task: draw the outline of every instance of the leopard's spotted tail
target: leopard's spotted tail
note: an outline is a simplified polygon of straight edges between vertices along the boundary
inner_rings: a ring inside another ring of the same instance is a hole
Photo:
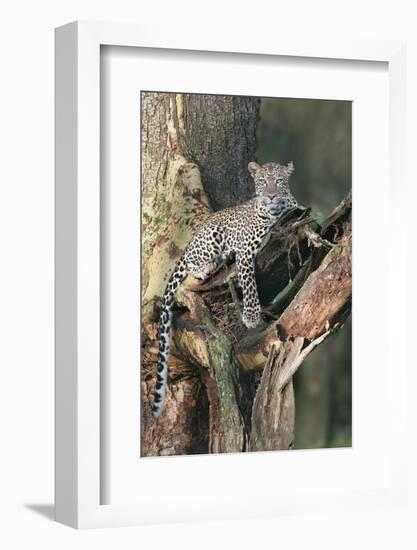
[[[185,259],[183,257],[177,265],[167,284],[163,298],[160,319],[159,344],[159,349],[157,367],[157,375],[156,386],[152,411],[153,418],[158,418],[162,412],[166,390],[168,371],[169,341],[169,337],[172,315],[172,311],[176,290],[187,275]]]

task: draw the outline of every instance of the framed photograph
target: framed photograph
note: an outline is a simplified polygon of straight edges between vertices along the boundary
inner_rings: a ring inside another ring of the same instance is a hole
[[[317,510],[353,510],[402,505],[406,497],[405,455],[406,315],[404,296],[398,291],[398,273],[387,265],[405,266],[406,251],[397,244],[406,222],[399,210],[391,207],[404,194],[405,106],[405,45],[387,41],[325,43],[248,35],[243,30],[214,37],[203,28],[184,37],[168,29],[105,23],[76,22],[56,29],[56,520],[77,528],[189,520],[268,516]],[[375,218],[392,220],[392,229],[384,238],[376,234]]]

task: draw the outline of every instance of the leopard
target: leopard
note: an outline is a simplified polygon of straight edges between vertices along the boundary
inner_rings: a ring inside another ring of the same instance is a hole
[[[161,414],[167,389],[168,363],[170,344],[170,330],[176,291],[186,276],[190,275],[204,282],[222,266],[230,261],[235,261],[237,270],[239,284],[241,288],[243,305],[241,317],[244,325],[247,329],[253,329],[261,323],[261,307],[257,289],[255,274],[255,258],[271,228],[276,225],[283,214],[293,208],[298,208],[298,203],[290,191],[289,179],[294,170],[294,163],[282,164],[271,162],[261,165],[252,160],[247,166],[255,187],[255,196],[239,205],[215,212],[199,225],[183,253],[169,279],[163,296],[159,324],[159,350],[157,362],[156,384],[152,409],[152,416],[157,419]]]

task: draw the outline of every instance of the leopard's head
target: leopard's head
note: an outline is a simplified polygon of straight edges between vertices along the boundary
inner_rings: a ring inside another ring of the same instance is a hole
[[[271,162],[261,166],[254,162],[250,162],[248,168],[255,182],[256,199],[261,207],[268,210],[270,216],[275,218],[292,209],[298,207],[298,203],[291,193],[289,186],[289,178],[294,170],[294,165],[292,161],[286,165]]]
[[[274,162],[270,162],[263,165],[260,165],[255,162],[250,162],[248,168],[251,175],[254,180],[256,195],[263,195],[271,198],[275,196],[282,196],[290,194],[289,183],[289,177],[294,171],[294,165],[292,161],[286,165],[282,165]]]

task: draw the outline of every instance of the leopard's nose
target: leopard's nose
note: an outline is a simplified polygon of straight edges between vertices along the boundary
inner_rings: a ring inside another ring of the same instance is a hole
[[[275,185],[274,181],[269,180],[268,182],[267,180],[267,185],[265,190],[264,193],[267,197],[271,198],[275,196],[277,191]]]
[[[267,197],[272,198],[276,196],[277,195],[277,191],[274,186],[269,186],[265,191],[266,196],[269,196]]]

